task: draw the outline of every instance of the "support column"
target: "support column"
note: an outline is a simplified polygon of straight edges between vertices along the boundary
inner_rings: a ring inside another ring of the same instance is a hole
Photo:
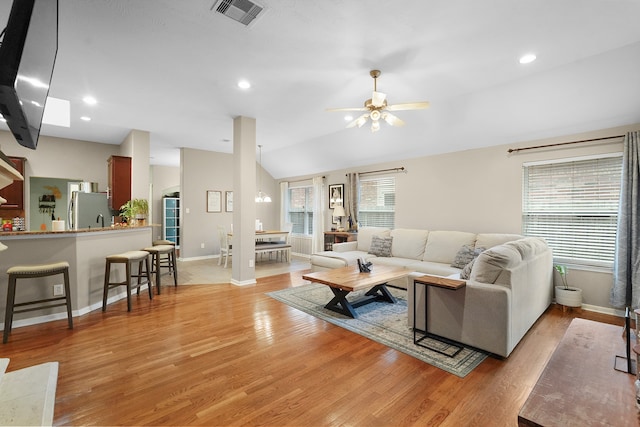
[[[256,208],[255,200],[256,188],[256,119],[239,116],[234,119],[233,128],[233,178],[234,204],[233,208],[232,273],[231,283],[235,285],[242,285],[255,284],[255,230]]]

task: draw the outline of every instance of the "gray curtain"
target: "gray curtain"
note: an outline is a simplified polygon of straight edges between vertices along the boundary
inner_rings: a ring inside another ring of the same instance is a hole
[[[346,199],[346,203],[345,210],[347,217],[347,219],[351,218],[351,229],[356,229],[358,222],[358,203],[359,197],[358,193],[359,185],[359,173],[348,173],[347,176]]]
[[[639,307],[640,297],[640,199],[639,195],[640,185],[640,132],[636,131],[627,133],[624,142],[623,167],[618,222],[616,244],[616,252],[614,264],[614,282],[611,294],[611,305],[617,308],[630,307],[634,309]]]

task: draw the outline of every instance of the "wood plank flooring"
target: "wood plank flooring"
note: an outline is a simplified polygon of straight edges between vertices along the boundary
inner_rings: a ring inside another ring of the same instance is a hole
[[[507,360],[489,357],[463,380],[394,350],[292,308],[265,295],[270,291],[303,284],[301,270],[259,279],[257,285],[238,287],[227,284],[167,286],[151,302],[144,293],[134,300],[132,313],[127,312],[125,299],[110,305],[105,314],[98,310],[74,319],[74,330],[66,330],[66,320],[13,329],[8,343],[0,347],[0,356],[11,358],[9,371],[48,361],[60,361],[54,425],[113,425],[324,426],[342,425],[361,426],[516,426],[519,410],[575,313],[549,308]],[[584,312],[581,317],[621,324],[620,319]]]

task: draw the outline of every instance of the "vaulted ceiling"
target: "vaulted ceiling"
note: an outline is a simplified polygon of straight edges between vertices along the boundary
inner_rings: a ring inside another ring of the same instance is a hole
[[[248,27],[212,10],[216,0],[59,0],[59,49],[49,96],[71,100],[71,128],[44,125],[42,134],[118,145],[131,129],[147,130],[151,136],[151,164],[179,165],[179,147],[232,153],[232,119],[237,116],[254,117],[257,124],[257,143],[263,145],[263,165],[277,179],[406,158],[575,133],[640,122],[640,2],[636,0],[401,0],[397,1],[361,0],[255,0],[264,9]],[[425,110],[395,112],[408,124],[398,128],[385,125],[374,134],[369,127],[346,129],[345,113],[324,111],[331,107],[358,107],[371,96],[373,84],[368,71],[379,68],[378,90],[386,93],[390,104],[428,100],[432,106]],[[525,53],[536,53],[537,61],[524,65],[517,61]],[[10,5],[8,0],[0,4],[0,19],[6,22]],[[90,94],[99,101],[95,106],[84,105],[81,98]],[[244,78],[253,85],[246,91],[236,86]],[[81,121],[79,116],[91,116],[91,122]]]

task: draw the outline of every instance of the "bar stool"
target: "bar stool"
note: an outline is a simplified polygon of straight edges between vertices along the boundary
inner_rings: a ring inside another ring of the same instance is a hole
[[[59,262],[48,264],[13,266],[7,270],[8,276],[8,287],[3,339],[3,343],[7,342],[9,334],[12,328],[13,314],[66,305],[68,322],[69,329],[73,329],[73,324],[71,302],[69,276],[69,266],[68,262]],[[63,274],[65,295],[63,296],[19,303],[15,305],[15,299],[17,279],[22,279],[43,277],[56,275]],[[31,306],[33,307],[15,310],[15,307]],[[63,300],[64,302],[54,304],[48,303]]]
[[[151,260],[152,270],[151,272],[155,274],[155,280],[158,294],[161,294],[161,269],[165,267],[168,271],[164,274],[173,274],[174,286],[178,286],[175,245],[161,244],[142,249],[150,254],[151,254]]]
[[[144,251],[130,251],[124,253],[112,255],[106,257],[105,274],[103,294],[103,300],[102,311],[106,311],[108,293],[109,289],[121,286],[126,286],[127,290],[127,301],[128,311],[131,311],[131,279],[136,278],[137,280],[136,288],[138,296],[140,292],[140,287],[144,284],[148,284],[149,297],[151,301],[153,297],[149,263],[148,252]],[[125,264],[125,280],[121,282],[110,282],[111,264]],[[133,265],[137,263],[137,274],[133,274]],[[142,282],[142,278],[146,278],[146,282]]]
[[[172,255],[173,259],[173,263],[175,264],[177,259],[177,253],[176,246],[175,242],[171,241],[172,240],[158,239],[160,240],[155,240],[152,242],[152,246],[169,245],[173,246],[173,251]],[[161,267],[168,267],[169,263],[168,256],[167,258],[161,259]]]

